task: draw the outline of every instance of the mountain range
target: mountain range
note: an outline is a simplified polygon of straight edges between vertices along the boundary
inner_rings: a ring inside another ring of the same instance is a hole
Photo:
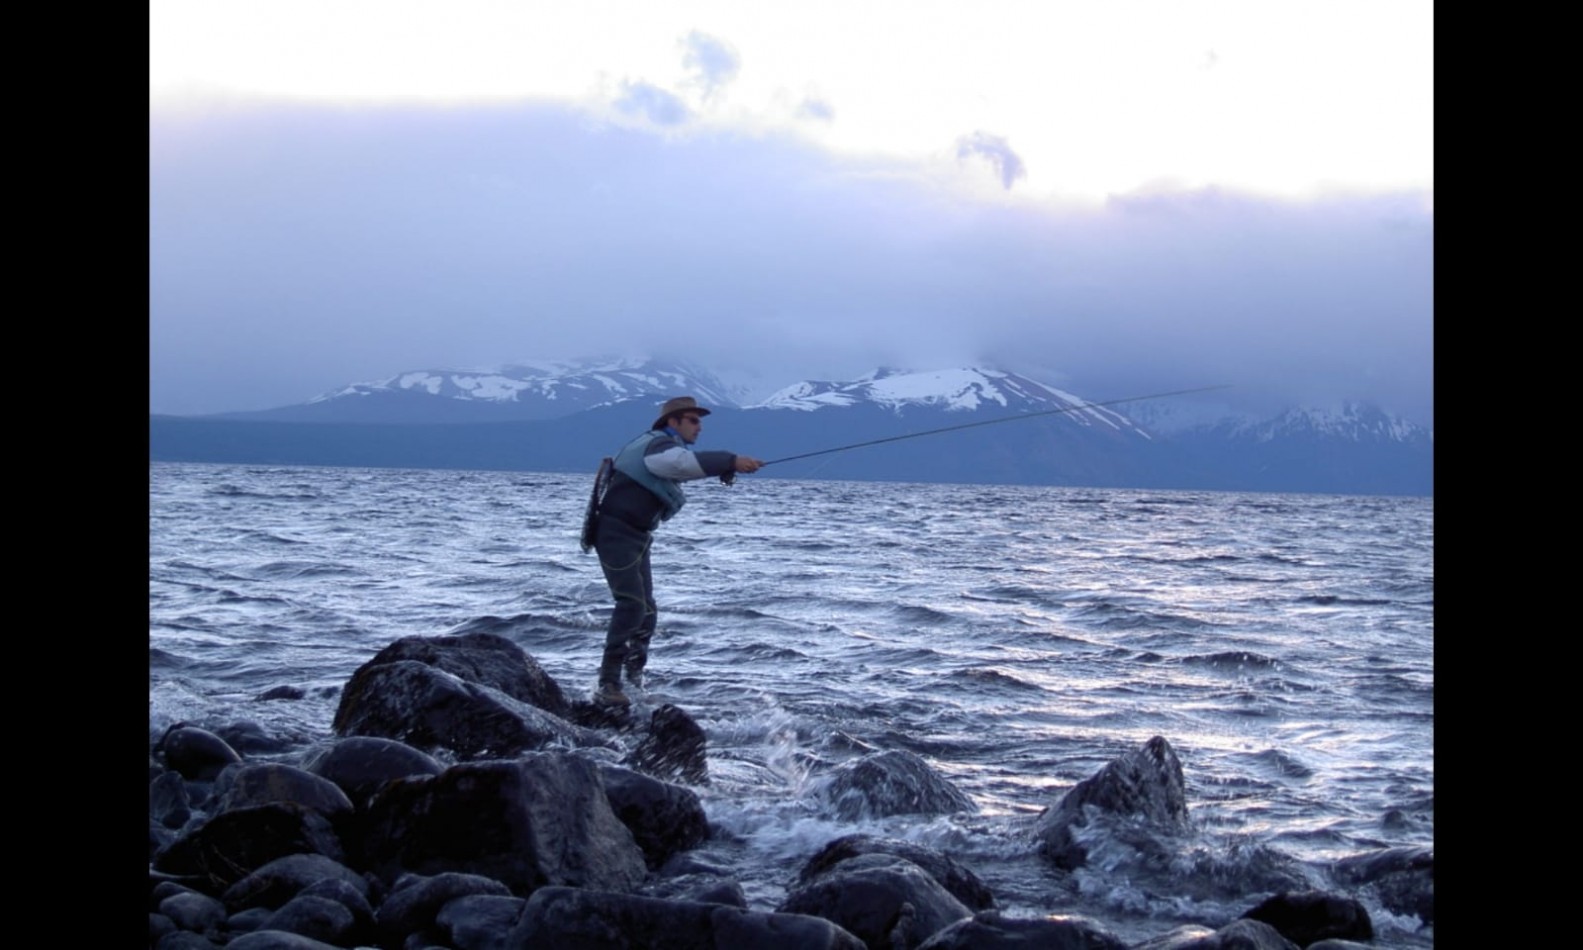
[[[711,408],[699,448],[726,448],[771,461],[763,475],[799,478],[1402,495],[1433,495],[1433,439],[1430,431],[1360,403],[1322,409],[1292,407],[1269,419],[1233,414],[1192,392],[1098,402],[1011,372],[981,366],[917,372],[884,367],[854,380],[794,382],[758,400],[702,367],[656,359],[517,364],[488,372],[415,369],[378,382],[355,383],[294,406],[207,416],[150,416],[150,461],[591,472],[600,459],[646,428],[661,401],[685,392]]]

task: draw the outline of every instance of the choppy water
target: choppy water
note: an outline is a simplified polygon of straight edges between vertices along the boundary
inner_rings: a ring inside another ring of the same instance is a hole
[[[1433,846],[1433,504],[1432,499],[800,481],[747,476],[732,487],[702,482],[655,542],[655,582],[662,616],[650,663],[653,699],[680,704],[708,731],[712,785],[698,790],[720,835],[699,856],[735,868],[755,909],[773,909],[804,860],[831,838],[859,830],[946,848],[987,882],[1009,914],[1083,913],[1136,940],[1188,921],[1220,927],[1250,907],[1270,855],[1296,857],[1321,889],[1331,861],[1388,846]],[[609,606],[596,558],[577,551],[577,532],[591,477],[526,473],[287,468],[158,463],[150,466],[150,738],[177,720],[215,726],[246,719],[302,748],[328,738],[341,684],[373,654],[399,636],[436,636],[491,617],[569,691],[591,690]],[[1030,831],[1036,814],[1076,783],[1156,734],[1168,739],[1182,760],[1195,836],[1174,879],[1145,878],[1121,856],[1066,876],[1035,855]],[[870,747],[919,753],[980,806],[973,816],[837,821],[812,792],[825,768]],[[1371,904],[1378,946],[1429,947],[1433,932]],[[305,699],[258,701],[259,693],[282,684],[305,689]]]

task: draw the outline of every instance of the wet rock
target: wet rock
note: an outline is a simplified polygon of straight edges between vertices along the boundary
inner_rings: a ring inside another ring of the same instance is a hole
[[[226,767],[242,761],[242,757],[217,734],[185,723],[176,723],[167,729],[156,746],[156,750],[166,766],[190,781],[211,781]]]
[[[1215,931],[1198,925],[1184,925],[1162,935],[1133,945],[1132,950],[1301,950],[1298,946],[1285,938],[1271,926],[1260,921],[1241,919]]]
[[[347,946],[356,941],[358,928],[355,916],[345,905],[331,898],[308,894],[298,894],[272,913],[258,929],[288,932],[339,946]]]
[[[599,765],[599,772],[606,796],[614,813],[630,831],[643,852],[648,868],[657,868],[678,853],[695,848],[707,839],[709,832],[708,821],[698,795],[689,789],[615,766]]]
[[[1022,950],[1036,947],[1042,950],[1127,950],[1127,944],[1092,920],[1076,915],[1063,915],[1038,918],[1016,918],[1003,916],[998,911],[988,910],[949,925],[921,944],[918,950]]]
[[[173,922],[178,929],[204,934],[214,938],[228,916],[223,902],[212,897],[192,891],[187,891],[166,897],[159,905],[158,912]]]
[[[533,894],[524,905],[522,916],[508,938],[509,947],[555,947],[627,950],[719,950],[723,948],[751,948],[755,950],[863,950],[865,943],[828,920],[797,914],[753,912],[719,904],[666,900],[657,898],[564,887],[544,887]]]
[[[499,881],[480,875],[455,872],[446,872],[430,876],[411,874],[399,878],[376,913],[375,925],[384,946],[397,946],[416,934],[437,943],[448,937],[437,922],[438,915],[448,903],[459,898],[471,896],[511,897],[509,889]]]
[[[191,804],[185,780],[174,770],[164,771],[150,783],[149,792],[150,818],[166,828],[179,829],[192,817]]]
[[[250,720],[242,720],[225,725],[217,730],[217,734],[231,747],[244,755],[272,754],[284,751],[290,748],[292,744],[290,739],[270,734],[257,722]]]
[[[1174,751],[1164,737],[1155,736],[1138,749],[1117,758],[1070,790],[1054,808],[1047,809],[1040,817],[1034,830],[1042,852],[1061,868],[1069,870],[1082,866],[1088,858],[1088,847],[1078,841],[1073,830],[1087,826],[1096,814],[1125,817],[1132,824],[1170,835],[1187,831],[1187,811],[1183,771]],[[1138,844],[1148,847],[1147,837],[1140,837]]]
[[[338,884],[346,886],[363,899],[365,907],[370,893],[369,884],[363,877],[340,862],[320,854],[290,854],[264,864],[233,884],[222,893],[221,898],[231,910],[239,911],[255,907],[278,908],[298,894],[310,888],[321,888],[314,892],[333,897],[340,893],[338,889],[326,891]]]
[[[501,758],[539,749],[554,743],[573,746],[609,744],[609,739],[490,687],[462,679],[440,667],[412,660],[370,661],[356,671],[346,686],[332,726],[338,736],[374,736],[397,740],[423,750],[445,748],[462,760]]]
[[[280,763],[243,764],[227,768],[215,782],[216,808],[218,812],[279,802],[290,802],[320,813],[333,820],[352,813],[352,802],[340,788],[328,780],[297,767]]]
[[[1267,922],[1288,939],[1303,947],[1319,940],[1331,938],[1368,941],[1373,939],[1373,927],[1367,911],[1359,901],[1314,890],[1276,894],[1243,914],[1243,918]]]
[[[1385,849],[1343,859],[1335,865],[1333,873],[1337,882],[1354,886],[1361,885],[1374,892],[1382,906],[1394,913],[1417,916],[1426,926],[1434,923],[1434,857],[1432,849],[1413,847]]]
[[[863,756],[837,767],[823,793],[841,820],[853,820],[911,814],[946,814],[977,811],[971,800],[940,775],[917,754],[903,750],[892,750]]]
[[[577,755],[555,752],[528,754],[516,760],[466,763],[451,767],[438,776],[401,779],[387,785],[369,803],[363,850],[367,868],[387,882],[406,872],[429,875],[453,870],[497,879],[521,897],[548,883],[622,891],[631,890],[646,874],[644,855],[628,829],[614,814],[594,764]]]
[[[474,894],[453,898],[445,903],[435,917],[435,928],[445,936],[447,944],[460,950],[510,950],[507,937],[518,921],[526,901],[522,898],[492,894]]]
[[[452,674],[463,680],[496,689],[517,700],[562,717],[568,713],[568,704],[562,689],[542,668],[535,659],[506,637],[477,627],[497,618],[479,618],[456,634],[439,637],[407,637],[396,640],[370,659],[365,666],[409,660],[427,664]]]
[[[708,784],[705,732],[685,710],[670,704],[664,704],[652,712],[647,733],[631,753],[628,762],[633,768],[664,780],[679,780],[699,785]]]
[[[303,763],[304,770],[329,780],[339,787],[356,807],[362,807],[371,795],[388,781],[411,776],[438,775],[446,768],[439,760],[411,746],[393,739],[370,736],[353,736],[334,741],[310,754]]]
[[[914,948],[953,922],[972,916],[972,911],[960,902],[923,869],[904,858],[884,854],[865,854],[839,861],[809,882],[792,888],[777,911],[817,916],[830,920],[862,940],[872,950]]]
[[[257,930],[235,938],[225,945],[230,950],[339,950],[338,945],[321,941],[304,935],[275,930]]]
[[[994,897],[989,888],[969,869],[952,858],[932,848],[903,840],[858,834],[833,839],[808,861],[800,873],[796,883],[800,885],[811,881],[841,861],[863,854],[887,854],[904,858],[921,868],[973,912],[995,907]]]
[[[295,854],[319,854],[338,862],[345,858],[340,841],[328,819],[321,814],[292,803],[274,803],[220,812],[181,836],[153,858],[154,869],[171,873],[200,875],[206,879],[209,891],[222,891],[275,859]]]
[[[722,874],[704,873],[695,873],[657,880],[646,886],[643,891],[644,896],[673,900],[722,904],[747,909],[748,903],[745,892],[740,883],[731,877]]]

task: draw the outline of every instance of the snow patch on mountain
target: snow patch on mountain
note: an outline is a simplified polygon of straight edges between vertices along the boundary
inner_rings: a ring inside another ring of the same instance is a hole
[[[1104,407],[1089,404],[1076,395],[1016,374],[988,368],[959,368],[925,371],[911,371],[882,367],[851,382],[819,381],[800,381],[778,391],[751,408],[808,411],[871,404],[899,414],[906,409],[921,407],[956,413],[1003,410],[1007,413],[1069,413],[1074,421],[1085,426],[1097,424],[1119,430],[1142,432],[1129,418]]]
[[[566,403],[565,411],[578,411],[647,396],[658,402],[675,395],[688,394],[709,405],[732,407],[737,405],[728,388],[701,368],[653,360],[621,359],[577,363],[542,361],[517,362],[496,370],[423,370],[406,372],[383,380],[356,383],[309,400],[310,404],[358,397],[405,392],[461,401],[493,404]]]

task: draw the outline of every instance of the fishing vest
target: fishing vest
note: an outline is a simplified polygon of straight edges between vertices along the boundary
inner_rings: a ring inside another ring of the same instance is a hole
[[[665,506],[660,516],[660,521],[667,521],[683,508],[685,497],[678,481],[659,477],[649,470],[644,461],[647,448],[655,439],[670,435],[660,430],[651,430],[639,436],[624,446],[614,459],[614,468],[641,485],[661,500]]]

